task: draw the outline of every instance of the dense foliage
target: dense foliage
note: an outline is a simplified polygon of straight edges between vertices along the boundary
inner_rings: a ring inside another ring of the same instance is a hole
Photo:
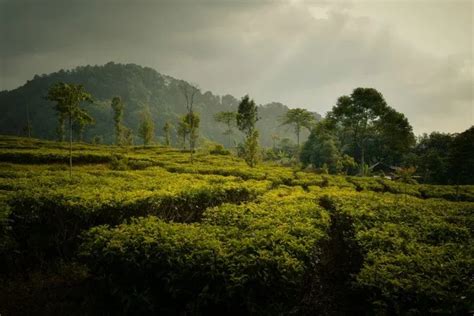
[[[459,134],[445,134],[436,132],[416,138],[406,117],[387,105],[381,93],[372,88],[356,88],[350,96],[341,96],[331,111],[327,113],[326,117],[312,127],[310,135],[304,144],[299,156],[301,163],[306,166],[332,173],[346,173],[366,176],[374,174],[398,178],[401,170],[412,170],[412,179],[423,183],[444,184],[474,184],[474,126]],[[293,110],[286,112],[290,114]]]
[[[22,138],[0,137],[0,313],[5,314],[170,314],[245,314],[264,315],[287,314],[307,315],[322,314],[462,314],[473,308],[474,242],[474,186],[441,186],[403,183],[382,178],[327,175],[266,163],[251,168],[242,160],[232,155],[198,150],[191,165],[188,153],[166,147],[148,146],[126,147],[73,144],[73,154],[76,164],[72,180],[67,175],[68,148],[65,144]]]
[[[412,155],[407,158],[407,162],[413,165],[417,166],[419,175],[424,182],[444,184],[472,184],[474,177],[474,126],[463,132],[458,134],[445,134],[436,132],[420,137],[415,148]]]
[[[346,153],[355,158],[359,165],[363,168],[365,164],[369,164],[381,160],[390,164],[399,163],[405,153],[408,153],[415,140],[411,126],[405,116],[394,109],[387,105],[382,94],[376,90],[371,88],[356,88],[350,96],[341,96],[332,110],[328,113],[327,118],[332,124],[338,134]]]

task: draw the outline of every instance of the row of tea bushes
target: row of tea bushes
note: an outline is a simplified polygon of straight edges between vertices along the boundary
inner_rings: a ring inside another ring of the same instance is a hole
[[[306,187],[315,185],[322,187],[336,186],[342,188],[353,188],[359,191],[389,192],[396,194],[406,194],[417,197],[428,198],[440,198],[455,201],[474,201],[474,186],[443,186],[407,184],[382,178],[341,176],[317,174],[312,172],[303,172],[298,170],[267,163],[261,164],[254,168],[249,168],[242,159],[232,156],[195,154],[193,164],[190,163],[190,153],[174,149],[162,147],[132,147],[128,148],[112,146],[97,146],[85,144],[73,144],[73,158],[74,164],[108,164],[111,169],[122,170],[130,169],[135,170],[152,168],[154,166],[159,166],[173,173],[205,174],[210,175],[235,176],[243,179],[268,180],[272,182],[275,187],[281,184]],[[23,163],[28,164],[67,164],[69,159],[68,147],[66,143],[61,143],[4,137],[0,138],[0,162]],[[21,142],[16,146],[15,139]]]
[[[182,158],[182,153],[173,153],[173,157],[181,157],[181,159],[166,160],[162,160],[165,155],[159,160],[152,158],[156,164],[161,166],[170,172],[179,173],[204,174],[215,174],[227,176],[234,176],[246,179],[267,180],[272,181],[275,187],[282,184],[287,185],[307,187],[312,186],[329,187],[333,186],[341,188],[352,188],[358,191],[388,192],[396,194],[404,194],[424,198],[439,198],[454,201],[474,201],[474,186],[458,186],[450,185],[439,186],[420,184],[408,184],[382,178],[378,177],[358,177],[350,176],[317,174],[313,172],[308,172],[293,170],[289,168],[267,164],[260,165],[255,168],[249,168],[241,161],[235,157],[219,156],[206,156],[196,157],[196,164],[190,164],[187,157]]]
[[[465,185],[461,186],[449,185],[408,184],[377,177],[346,177],[347,181],[355,186],[357,191],[390,192],[388,193],[408,195],[416,197],[420,197],[425,199],[432,198],[436,198],[454,201],[474,201],[474,186]]]
[[[432,199],[424,200],[408,196],[402,197],[394,194],[356,193],[349,191],[315,189],[325,202],[325,206],[338,216],[348,216],[354,228],[353,240],[358,244],[357,249],[363,256],[363,261],[355,280],[357,288],[367,294],[367,298],[378,313],[393,313],[398,314],[423,313],[462,314],[473,308],[474,287],[472,281],[474,274],[474,203],[460,202],[451,202]]]
[[[270,188],[269,181],[242,180],[238,178],[207,175],[172,174],[159,168],[145,171],[120,171],[98,170],[93,171],[86,169],[82,172],[75,172],[73,179],[69,180],[65,171],[47,171],[17,179],[1,178],[0,185],[10,190],[6,202],[9,208],[9,219],[12,223],[12,230],[11,234],[18,244],[22,259],[32,258],[36,260],[60,255],[66,257],[73,255],[81,232],[85,229],[100,224],[119,224],[126,218],[150,215],[155,215],[168,221],[191,222],[200,220],[202,213],[206,208],[224,203],[239,203],[253,199]]]
[[[23,149],[21,150],[16,149],[12,150],[0,150],[0,162],[23,163],[33,164],[38,163],[69,163],[69,154],[64,150],[54,150],[50,149],[42,151],[35,149]],[[73,151],[73,160],[76,164],[78,163],[82,164],[87,163],[106,163],[110,161],[110,154],[105,152],[85,151]]]
[[[474,211],[472,203],[418,198],[387,193],[362,192],[334,187],[322,188],[314,185],[307,188],[282,186],[268,191],[253,201],[237,205],[228,203],[206,209],[200,223],[188,225],[167,223],[155,218],[145,218],[114,228],[102,226],[90,230],[82,247],[82,256],[98,282],[114,289],[114,301],[131,309],[144,308],[143,312],[228,312],[266,314],[292,312],[299,314],[362,311],[367,308],[376,313],[463,313],[469,309],[473,292],[471,281],[474,271],[473,251]],[[182,310],[169,310],[173,306],[180,306]],[[131,275],[125,271],[141,271]]]
[[[299,188],[286,187],[267,192],[255,201],[239,205],[226,204],[208,209],[204,214],[202,223],[187,224],[167,223],[154,217],[142,218],[114,228],[103,226],[90,229],[81,248],[81,254],[100,286],[112,289],[114,302],[126,308],[125,312],[178,314],[183,313],[209,314],[216,313],[271,315],[295,311],[301,294],[304,277],[312,256],[313,247],[318,240],[324,237],[329,218],[327,212],[319,206],[315,199]]]

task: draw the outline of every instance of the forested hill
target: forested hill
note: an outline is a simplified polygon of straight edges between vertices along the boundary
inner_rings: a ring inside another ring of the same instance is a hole
[[[133,64],[119,64],[111,62],[101,66],[83,66],[70,70],[63,70],[47,75],[35,76],[24,85],[14,90],[0,92],[0,134],[25,135],[28,117],[32,127],[32,136],[39,138],[54,139],[56,135],[57,117],[53,109],[53,104],[45,99],[48,89],[56,82],[82,83],[93,96],[96,102],[86,109],[95,118],[95,124],[86,128],[84,138],[87,142],[96,136],[101,136],[106,143],[112,143],[114,130],[110,103],[113,97],[120,96],[125,103],[124,123],[136,136],[141,112],[148,107],[155,123],[155,135],[158,140],[163,136],[163,127],[166,120],[176,126],[179,117],[185,113],[185,101],[179,85],[186,82],[159,73],[153,69]],[[236,110],[241,96],[235,97],[231,95],[218,96],[209,91],[200,91],[195,98],[195,111],[201,114],[200,139],[208,139],[228,145],[230,137],[223,135],[226,127],[213,121],[216,112]],[[257,124],[261,136],[260,141],[263,146],[270,146],[272,142],[272,135],[277,135],[281,139],[286,138],[295,139],[293,131],[289,126],[281,126],[280,118],[289,108],[279,102],[259,106],[259,120]],[[301,136],[307,138],[306,130]],[[320,114],[314,113],[319,120]],[[175,133],[171,136],[176,141]],[[237,134],[236,141],[241,140]]]

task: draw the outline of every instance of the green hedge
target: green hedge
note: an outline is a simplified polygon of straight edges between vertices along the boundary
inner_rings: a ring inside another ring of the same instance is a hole
[[[304,276],[310,262],[313,247],[317,241],[322,238],[329,216],[311,197],[304,197],[301,189],[282,188],[260,198],[255,202],[238,205],[227,204],[209,209],[205,212],[203,222],[191,224],[167,223],[155,217],[142,218],[114,228],[106,226],[96,227],[89,230],[81,247],[81,255],[100,285],[113,289],[115,303],[125,308],[125,312],[150,313],[170,313],[211,314],[220,313],[270,315],[295,312],[301,294]],[[285,202],[274,200],[275,195],[286,196]]]
[[[37,179],[25,179],[19,191],[12,193],[7,202],[11,212],[9,217],[12,222],[12,233],[24,255],[35,258],[48,257],[52,255],[69,256],[73,254],[81,231],[92,226],[103,224],[117,224],[128,218],[149,215],[155,215],[168,221],[189,222],[199,221],[205,208],[225,203],[238,203],[253,199],[270,187],[268,182],[245,181],[237,179],[214,176],[191,177],[184,175],[174,176],[157,170],[146,172],[110,172],[108,177],[78,174],[72,182],[60,177],[46,176],[50,183],[44,183]]]
[[[320,190],[318,194],[331,202],[332,207],[340,213],[349,216],[352,220],[355,231],[353,239],[358,245],[358,251],[364,254],[363,264],[356,278],[355,288],[370,294],[368,298],[374,311],[381,314],[392,313],[399,314],[422,313],[462,314],[472,308],[474,289],[471,278],[474,274],[474,204],[466,202],[451,202],[432,199],[424,200],[408,196],[402,197],[393,194],[357,193],[347,191],[343,192],[331,189]]]

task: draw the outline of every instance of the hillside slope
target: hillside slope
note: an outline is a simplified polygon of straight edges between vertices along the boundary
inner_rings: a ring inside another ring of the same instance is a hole
[[[161,146],[122,147],[74,143],[72,179],[67,166],[69,147],[64,143],[0,136],[0,313],[6,315],[337,315],[467,315],[472,308],[474,264],[474,186],[447,186],[406,184],[381,178],[324,175],[266,163],[250,169],[242,159],[231,155],[213,155],[201,148],[196,154],[191,164],[189,152]]]
[[[175,125],[178,119],[185,111],[185,103],[179,87],[183,81],[159,73],[153,69],[132,64],[118,64],[111,62],[101,66],[88,66],[78,67],[72,70],[63,70],[47,75],[36,76],[24,85],[14,90],[0,92],[0,107],[2,114],[0,118],[0,134],[25,135],[25,129],[28,115],[32,124],[33,136],[38,138],[55,139],[56,117],[50,102],[44,99],[49,87],[59,81],[83,84],[94,97],[96,101],[89,109],[96,121],[95,125],[87,128],[85,132],[85,141],[91,140],[95,136],[101,136],[106,143],[111,143],[113,139],[113,124],[110,101],[114,96],[121,96],[125,103],[124,124],[133,130],[135,135],[138,128],[140,113],[145,107],[149,107],[156,126],[155,131],[158,141],[163,134],[162,129],[165,122],[169,121]],[[220,111],[236,110],[240,99],[230,95],[218,96],[209,91],[200,91],[196,98],[195,109],[201,116],[201,137],[228,145],[228,138],[223,135],[224,127],[214,121],[213,115]],[[259,111],[260,120],[257,125],[260,131],[262,145],[269,147],[272,143],[272,134],[278,134],[280,138],[295,138],[291,128],[280,126],[279,119],[289,108],[281,103],[271,103],[260,106]],[[321,117],[315,113],[316,119]],[[238,134],[235,140],[240,140]],[[308,136],[304,133],[303,138]]]

